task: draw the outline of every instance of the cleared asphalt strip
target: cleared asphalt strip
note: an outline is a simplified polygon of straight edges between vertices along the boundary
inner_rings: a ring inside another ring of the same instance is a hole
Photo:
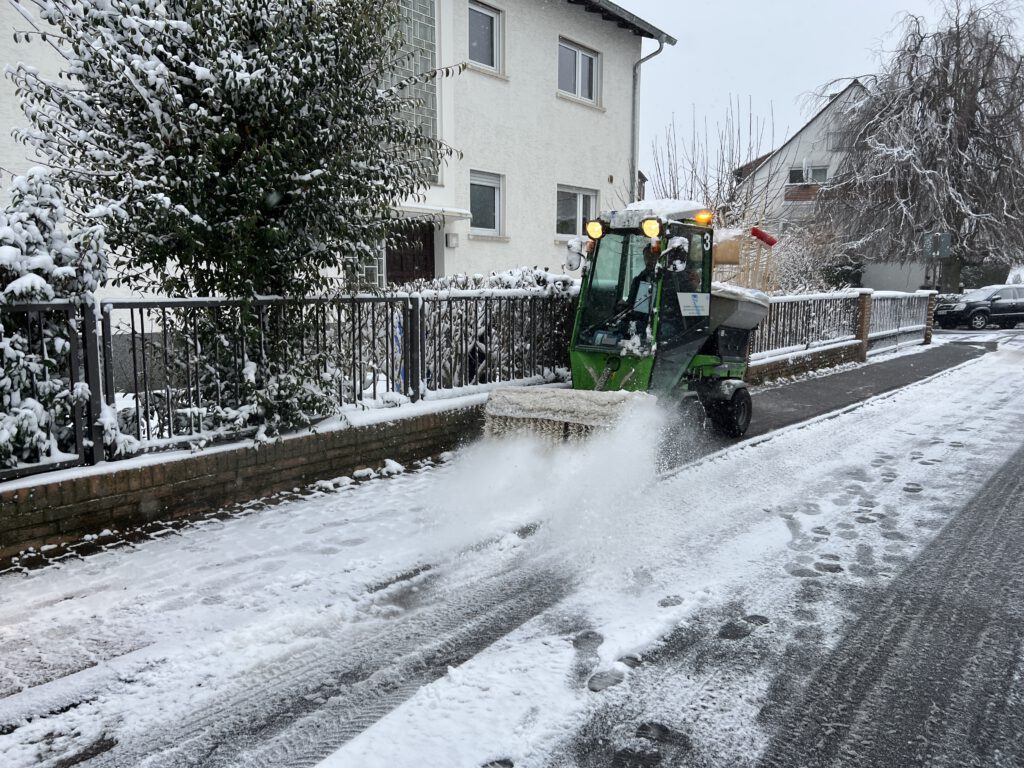
[[[991,349],[981,345],[959,344],[945,344],[908,356],[903,356],[818,378],[795,382],[785,386],[758,392],[753,395],[754,415],[746,438],[756,437],[819,416],[848,407],[872,397],[896,390],[981,356]]]

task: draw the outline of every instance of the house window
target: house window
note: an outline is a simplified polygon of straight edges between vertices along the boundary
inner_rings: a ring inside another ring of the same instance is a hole
[[[569,236],[582,235],[584,223],[594,217],[596,209],[597,191],[563,186],[558,186],[557,193],[556,234]]]
[[[470,172],[470,202],[471,220],[470,227],[476,234],[499,235],[501,231],[501,205],[502,177],[494,174],[475,171]]]
[[[558,54],[558,86],[559,90],[577,97],[591,101],[597,101],[598,87],[598,54],[584,49],[566,41],[560,39]]]
[[[800,184],[811,183],[820,184],[827,181],[827,167],[798,168],[789,169],[789,184]]]
[[[501,12],[477,3],[471,2],[469,6],[469,56],[470,60],[485,67],[498,70],[501,52],[500,50]]]

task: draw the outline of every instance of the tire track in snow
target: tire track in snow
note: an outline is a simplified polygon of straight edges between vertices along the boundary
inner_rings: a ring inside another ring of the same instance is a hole
[[[1019,766],[1024,764],[1024,745],[1018,735],[1024,716],[1023,661],[1024,600],[1024,449],[1019,449],[887,590],[882,598],[868,607],[807,686],[806,694],[774,728],[776,735],[760,763],[764,768],[811,768],[815,766]]]
[[[474,569],[446,571],[438,568],[423,571],[378,592],[386,600],[402,603],[407,614],[389,622],[347,629],[271,666],[254,669],[249,677],[217,695],[214,703],[151,737],[122,742],[89,765],[185,768],[192,766],[311,766],[426,685],[566,596],[572,584],[565,575],[543,563],[525,563],[518,557],[497,572],[485,575]]]

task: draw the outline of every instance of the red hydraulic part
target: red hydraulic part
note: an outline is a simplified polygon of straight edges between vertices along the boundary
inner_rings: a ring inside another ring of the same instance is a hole
[[[760,240],[769,246],[774,246],[778,241],[777,239],[758,227],[752,227],[750,235]]]

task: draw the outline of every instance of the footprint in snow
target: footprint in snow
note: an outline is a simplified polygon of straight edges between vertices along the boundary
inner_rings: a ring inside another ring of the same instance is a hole
[[[841,573],[844,569],[842,565],[836,562],[830,561],[818,561],[820,562],[815,562],[813,567],[817,570],[824,573]]]
[[[738,619],[730,620],[721,627],[718,633],[718,638],[726,640],[738,640],[749,636],[758,626],[762,626],[768,624],[770,620],[766,617],[761,615],[754,614]]]
[[[625,678],[624,672],[615,668],[600,671],[592,675],[587,682],[588,689],[594,692],[599,692],[623,682]]]

